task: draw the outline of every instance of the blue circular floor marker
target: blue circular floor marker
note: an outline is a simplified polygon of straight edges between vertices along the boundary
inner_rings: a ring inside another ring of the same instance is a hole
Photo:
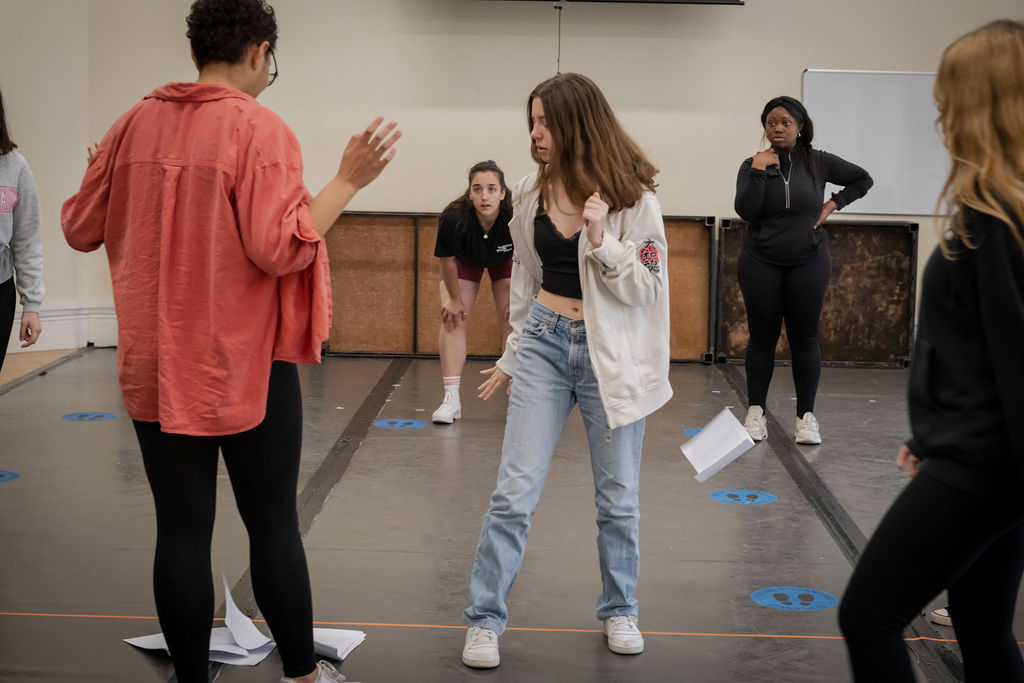
[[[20,474],[15,472],[8,471],[4,471],[0,470],[0,483],[16,480],[16,479],[20,478]]]
[[[826,592],[810,588],[790,586],[777,586],[759,589],[752,592],[749,597],[759,605],[779,610],[796,611],[817,611],[835,607],[839,602],[836,597]]]
[[[427,422],[419,420],[403,419],[379,419],[374,421],[374,426],[389,429],[417,429],[427,426]]]
[[[711,499],[720,502],[747,505],[756,505],[773,503],[777,501],[777,497],[775,495],[760,491],[750,490],[722,490],[712,492],[707,496]]]
[[[117,415],[113,413],[101,412],[77,412],[68,414],[61,416],[65,420],[79,422],[91,422],[106,421],[116,419]]]
[[[700,432],[703,428],[688,428],[683,430],[683,434],[690,436],[694,436]]]

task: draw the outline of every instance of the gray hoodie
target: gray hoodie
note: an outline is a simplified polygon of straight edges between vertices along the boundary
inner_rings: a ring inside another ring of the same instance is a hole
[[[24,312],[38,312],[44,295],[44,287],[42,279],[43,255],[39,201],[34,177],[24,157],[15,150],[0,156],[0,284],[17,274],[16,285]]]

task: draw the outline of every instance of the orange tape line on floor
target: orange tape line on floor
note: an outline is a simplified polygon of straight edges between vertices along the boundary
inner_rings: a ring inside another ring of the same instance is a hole
[[[714,633],[654,631],[641,631],[645,635],[735,638],[819,639],[824,640],[842,640],[842,636],[786,634]],[[315,626],[351,626],[407,628],[442,629],[458,630],[467,628],[463,626],[428,624],[413,624],[370,622],[314,621]],[[18,612],[0,612],[0,616],[45,617],[58,618],[79,618],[141,620],[157,620],[156,616],[103,615],[91,614],[24,613]],[[601,633],[596,629],[570,629],[527,627],[507,627],[509,631],[569,633]],[[914,638],[904,638],[906,642],[917,641],[927,641],[947,643],[956,643],[956,639],[946,639],[921,636]],[[252,621],[266,623],[261,618]],[[1018,641],[1017,645],[1024,645],[1024,642]],[[219,617],[216,621],[224,620]]]

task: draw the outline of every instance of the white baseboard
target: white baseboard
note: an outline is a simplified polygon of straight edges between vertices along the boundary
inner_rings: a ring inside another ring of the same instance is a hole
[[[89,343],[99,346],[115,346],[117,341],[117,324],[113,303],[101,303],[90,304],[43,305],[40,311],[40,321],[43,328],[38,342],[26,349],[22,349],[18,337],[21,315],[20,308],[16,315],[7,350],[9,354],[21,352],[76,348],[84,347]]]

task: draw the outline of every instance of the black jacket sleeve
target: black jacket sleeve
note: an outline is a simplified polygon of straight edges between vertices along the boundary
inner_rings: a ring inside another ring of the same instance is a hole
[[[746,221],[751,222],[760,217],[764,202],[767,175],[766,171],[752,168],[752,157],[744,161],[739,169],[734,207],[738,215]]]
[[[864,196],[873,184],[873,180],[866,170],[833,154],[826,152],[821,152],[821,160],[825,170],[824,180],[835,185],[843,186],[844,189],[833,194],[831,198],[840,210],[854,201]]]

